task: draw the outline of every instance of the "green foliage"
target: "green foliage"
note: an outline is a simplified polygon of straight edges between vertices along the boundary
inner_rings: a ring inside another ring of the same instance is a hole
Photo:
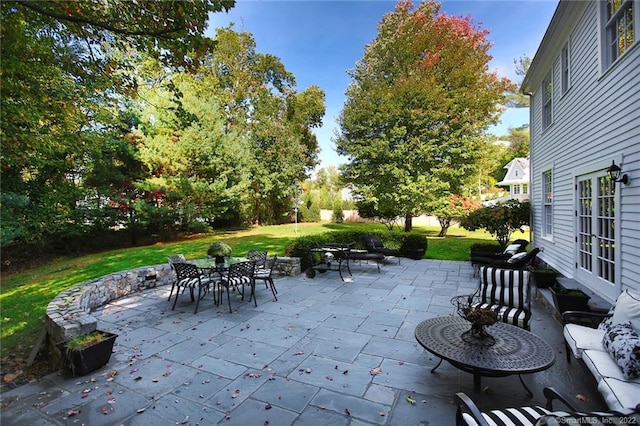
[[[334,207],[332,214],[332,222],[337,223],[343,223],[344,221],[344,214],[343,209],[341,204],[339,204]]]
[[[426,236],[420,234],[414,233],[408,233],[401,236],[402,242],[400,249],[401,252],[405,252],[408,250],[422,250],[426,251],[428,247],[428,241]]]
[[[494,206],[484,207],[474,211],[461,221],[461,226],[466,229],[471,231],[479,229],[484,229],[493,235],[503,249],[507,246],[512,233],[517,230],[524,232],[523,227],[529,225],[530,217],[530,202],[526,201],[520,202],[516,200],[511,200],[507,202],[498,204]]]
[[[67,350],[74,351],[79,351],[100,342],[109,337],[110,336],[99,331],[95,331],[90,333],[72,338],[72,339],[65,343]]]
[[[210,257],[221,257],[230,256],[232,252],[232,249],[230,245],[222,241],[214,241],[209,247],[206,254]]]
[[[298,220],[300,222],[319,222],[321,217],[320,212],[320,204],[314,201],[311,194],[305,193],[304,196],[302,205],[299,207],[298,212],[299,217]]]
[[[293,182],[303,180],[317,162],[318,144],[312,129],[321,125],[324,112],[324,93],[317,85],[296,93],[294,77],[275,56],[256,52],[252,34],[235,32],[230,28],[218,30],[214,40],[202,36],[210,13],[229,9],[235,2],[228,0],[113,2],[64,1],[34,2],[1,2],[2,38],[1,132],[3,136],[2,215],[0,231],[2,246],[52,241],[115,227],[127,227],[133,234],[203,231],[223,224],[278,223],[292,211]]]
[[[352,80],[346,92],[347,100],[339,117],[340,133],[335,141],[338,152],[351,160],[342,169],[345,180],[353,184],[360,203],[368,204],[377,217],[411,217],[430,210],[450,193],[461,193],[461,186],[473,176],[478,177],[476,164],[481,152],[479,135],[498,118],[505,91],[512,87],[509,81],[488,70],[490,42],[486,38],[487,32],[477,27],[470,19],[439,14],[439,5],[432,1],[422,2],[414,8],[411,1],[400,1],[393,13],[386,14],[378,26],[379,32],[376,38],[366,46],[364,56],[350,73]],[[406,220],[405,231],[412,225]]]

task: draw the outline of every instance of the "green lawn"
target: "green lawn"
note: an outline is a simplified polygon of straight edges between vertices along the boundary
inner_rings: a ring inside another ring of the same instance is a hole
[[[61,291],[88,280],[111,273],[148,265],[165,263],[169,255],[182,252],[189,259],[206,257],[207,248],[213,240],[222,239],[232,246],[234,255],[243,255],[251,248],[262,248],[272,254],[284,255],[287,244],[296,237],[294,224],[274,226],[257,227],[246,230],[203,235],[176,242],[160,243],[149,246],[122,249],[70,258],[60,258],[45,265],[13,274],[2,274],[0,304],[2,319],[1,335],[2,357],[17,350],[24,351],[33,345],[39,332],[43,326],[46,306]],[[484,232],[470,232],[457,228],[451,228],[445,238],[436,238],[439,228],[414,227],[414,231],[427,235],[429,243],[426,258],[449,260],[468,260],[470,246],[476,242],[492,242],[492,237]],[[298,225],[298,235],[311,235],[339,229],[363,229],[373,232],[386,229],[381,224],[362,224],[304,223]]]

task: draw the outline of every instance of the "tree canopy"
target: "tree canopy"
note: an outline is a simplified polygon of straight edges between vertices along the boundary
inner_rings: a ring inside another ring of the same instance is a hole
[[[1,135],[2,139],[1,244],[54,240],[95,231],[125,227],[134,232],[158,233],[174,230],[199,230],[217,221],[238,223],[279,221],[292,207],[293,189],[317,163],[318,144],[312,130],[321,124],[324,113],[324,92],[316,85],[297,92],[294,77],[276,56],[257,52],[253,36],[228,28],[218,30],[213,38],[203,36],[209,14],[231,9],[233,0],[161,1],[22,1],[2,1]]]
[[[440,5],[432,1],[424,2],[414,8],[410,1],[400,1],[392,13],[386,14],[378,26],[378,35],[365,49],[364,55],[349,73],[352,80],[346,92],[347,99],[339,117],[340,132],[335,141],[339,153],[348,157],[349,161],[343,168],[345,179],[354,185],[354,191],[362,204],[372,208],[380,217],[405,216],[405,230],[410,230],[412,216],[440,206],[450,193],[459,194],[476,170],[475,164],[479,154],[480,137],[488,125],[495,122],[502,108],[506,92],[514,86],[488,69],[490,44],[486,37],[487,31],[479,28],[470,17],[450,16],[439,12]]]

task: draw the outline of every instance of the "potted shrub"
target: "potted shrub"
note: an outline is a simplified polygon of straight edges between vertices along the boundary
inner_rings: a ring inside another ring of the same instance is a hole
[[[75,337],[65,342],[58,344],[58,348],[60,349],[64,367],[71,372],[74,377],[83,376],[105,365],[109,362],[117,335],[109,332],[96,330],[88,334]]]
[[[590,297],[578,288],[568,289],[558,285],[550,288],[556,308],[561,314],[566,311],[589,311],[588,302]]]
[[[209,247],[207,251],[207,255],[214,258],[216,263],[224,263],[224,258],[230,256],[232,251],[231,246],[224,242],[220,241],[214,241]]]
[[[538,266],[530,268],[533,278],[538,288],[547,288],[555,286],[555,281],[558,274],[554,269],[546,267],[541,266]]]
[[[405,257],[417,260],[422,259],[426,252],[428,243],[426,237],[422,235],[416,234],[407,234],[402,237],[402,243],[400,249],[400,254]]]

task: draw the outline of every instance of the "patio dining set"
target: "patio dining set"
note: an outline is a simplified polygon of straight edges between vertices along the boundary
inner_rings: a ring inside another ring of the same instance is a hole
[[[188,289],[192,301],[196,302],[194,314],[198,312],[200,301],[210,292],[213,296],[214,305],[218,306],[222,301],[223,291],[226,290],[229,312],[232,312],[231,299],[231,292],[237,292],[244,301],[245,287],[249,287],[249,301],[253,300],[256,307],[257,301],[255,291],[256,281],[263,281],[266,287],[270,289],[277,302],[277,291],[273,279],[273,269],[277,262],[277,254],[268,260],[267,251],[261,250],[249,250],[246,257],[240,258],[224,257],[222,262],[212,258],[187,261],[182,253],[169,256],[168,261],[175,274],[168,300],[174,297],[172,310],[176,307],[178,297]]]

